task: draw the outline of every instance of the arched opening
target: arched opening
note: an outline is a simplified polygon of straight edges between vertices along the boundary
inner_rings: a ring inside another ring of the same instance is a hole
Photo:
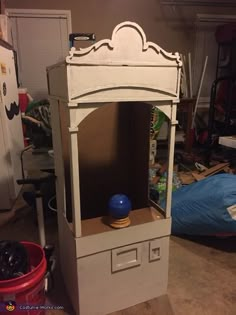
[[[132,209],[142,209],[149,206],[150,188],[152,186],[150,180],[150,150],[151,126],[153,107],[149,104],[141,102],[122,102],[118,103],[110,103],[102,106],[90,113],[79,125],[78,139],[79,153],[80,191],[81,219],[89,219],[106,215],[108,214],[108,201],[111,196],[118,193],[126,194],[132,202]],[[69,134],[67,128],[67,118],[66,113],[61,113],[61,126],[63,142],[64,163],[67,218],[70,223],[72,218],[71,211],[72,207],[71,202],[71,183],[69,153]],[[157,137],[157,144],[160,144],[163,138],[159,142]],[[160,158],[160,151],[157,157]],[[158,185],[154,185],[156,190]]]
[[[79,150],[80,182],[81,214],[82,218],[90,218],[105,215],[107,214],[107,206],[109,198],[114,194],[121,193],[128,195],[132,202],[133,209],[137,209],[146,207],[148,203],[148,174],[149,152],[150,119],[151,111],[151,106],[144,103],[114,103],[103,106],[90,114],[80,123],[78,136]]]

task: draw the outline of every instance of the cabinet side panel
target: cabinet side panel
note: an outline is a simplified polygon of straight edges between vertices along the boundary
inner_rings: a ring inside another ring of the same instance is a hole
[[[54,161],[55,165],[56,183],[57,203],[58,215],[57,213],[58,225],[59,245],[60,259],[60,263],[61,269],[68,294],[72,302],[73,306],[76,311],[78,310],[78,280],[77,273],[76,250],[75,241],[71,230],[65,217],[66,200],[65,195],[65,176],[63,155],[60,118],[60,109],[58,108],[63,105],[61,103],[59,107],[59,100],[51,99],[50,102],[52,118],[53,144],[54,154],[55,158]]]
[[[58,97],[67,100],[68,98],[67,69],[66,64],[63,63],[56,66],[51,67],[47,69],[47,78],[49,95],[52,97]]]
[[[69,128],[70,124],[69,117],[69,110],[66,103],[59,101],[59,106],[60,128],[60,134],[61,138],[62,154],[64,171],[65,189],[66,214],[67,218],[69,222],[72,222],[72,210],[71,189],[71,180],[70,159],[70,150],[69,146],[70,142],[69,133]]]
[[[119,255],[124,254],[124,268],[116,271],[112,271],[112,258],[117,257],[117,250],[112,254],[112,250],[85,257],[78,260],[78,269],[80,281],[79,287],[80,289],[80,310],[82,315],[99,315],[106,314],[123,309],[165,294],[167,290],[168,270],[168,258],[169,236],[158,240],[158,246],[160,257],[157,259],[150,259],[150,251],[154,248],[151,246],[153,241],[149,241],[133,244],[123,248],[119,248]],[[138,262],[131,268],[125,268],[125,260],[131,259],[136,246],[138,254],[137,258]],[[129,250],[132,250],[131,254],[129,256]]]
[[[78,291],[78,282],[79,284],[77,268],[76,253],[75,241],[71,231],[65,218],[62,213],[58,213],[58,221],[59,243],[60,261],[61,269],[64,281],[68,295],[72,303],[73,307],[76,312],[76,315],[79,315],[78,310],[79,309],[78,302],[79,298]]]

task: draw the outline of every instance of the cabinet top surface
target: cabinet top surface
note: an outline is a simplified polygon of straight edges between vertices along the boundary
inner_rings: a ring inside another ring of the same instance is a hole
[[[97,42],[89,47],[77,50],[73,46],[69,52],[69,55],[63,63],[52,66],[48,68],[49,76],[49,95],[53,96],[57,95],[63,97],[71,102],[91,103],[98,102],[125,101],[149,101],[168,100],[177,101],[179,97],[180,81],[180,74],[182,63],[179,53],[171,53],[167,52],[155,43],[147,41],[146,36],[142,28],[134,22],[123,22],[115,27],[112,34],[111,39],[105,39]],[[67,85],[64,95],[62,95],[63,86]],[[62,76],[64,76],[64,81],[62,82]]]
[[[101,40],[94,44],[86,48],[82,48],[78,50],[72,47],[66,60],[66,64],[91,65],[106,65],[115,66],[119,65],[126,66],[150,66],[173,67],[182,67],[182,62],[179,53],[171,53],[167,52],[155,43],[147,41],[146,36],[142,28],[138,24],[131,22],[123,22],[116,26],[112,34],[111,39],[107,39]]]

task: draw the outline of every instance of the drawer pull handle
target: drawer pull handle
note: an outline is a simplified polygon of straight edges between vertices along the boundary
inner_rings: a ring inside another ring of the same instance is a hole
[[[161,254],[160,241],[158,240],[153,240],[155,241],[150,241],[149,248],[149,260],[150,262],[160,260],[161,258]]]

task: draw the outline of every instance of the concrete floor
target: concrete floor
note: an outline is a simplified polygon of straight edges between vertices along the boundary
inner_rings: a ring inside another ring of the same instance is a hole
[[[186,239],[177,237],[171,237],[170,248],[169,282],[168,289],[168,295],[113,314],[114,315],[176,315],[236,315],[236,310],[236,238],[221,239],[211,238],[190,238]],[[32,211],[27,207],[15,212],[0,214],[0,239],[28,240],[38,242],[37,228],[34,222]],[[60,272],[60,268],[58,263],[55,274],[55,288],[48,297],[48,300],[51,304],[64,306],[64,311],[47,311],[46,315],[74,315],[69,301],[66,295],[65,290]],[[46,224],[48,243],[53,243],[57,245],[57,238],[56,217],[51,217]],[[12,217],[8,223],[3,225],[10,217]]]

